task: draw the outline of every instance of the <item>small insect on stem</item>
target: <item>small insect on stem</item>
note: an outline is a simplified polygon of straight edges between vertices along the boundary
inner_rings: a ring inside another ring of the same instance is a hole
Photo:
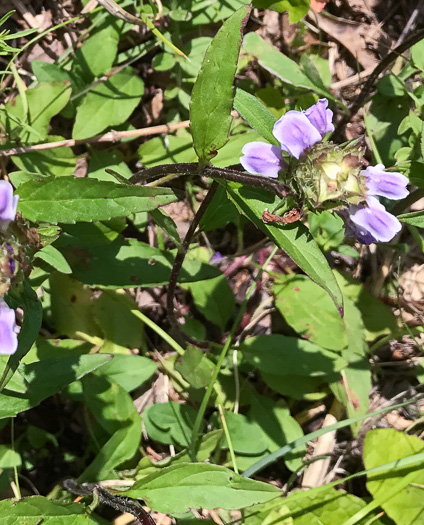
[[[303,215],[303,210],[298,209],[294,208],[287,213],[283,216],[278,215],[271,213],[266,209],[262,215],[262,220],[265,224],[272,223],[279,223],[290,224],[299,221]]]

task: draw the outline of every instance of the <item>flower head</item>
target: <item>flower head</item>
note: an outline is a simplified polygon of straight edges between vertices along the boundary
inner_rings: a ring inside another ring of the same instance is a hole
[[[12,221],[15,219],[18,201],[19,201],[19,196],[13,194],[13,189],[12,185],[8,182],[0,179],[0,221],[4,222],[8,221]]]
[[[6,355],[10,355],[16,352],[18,346],[18,342],[16,332],[15,311],[8,306],[3,299],[0,299],[0,354]]]
[[[243,148],[240,163],[250,173],[276,178],[281,170],[285,170],[284,180],[296,195],[304,207],[314,209],[335,209],[348,208],[344,215],[347,234],[355,236],[361,243],[368,244],[375,242],[388,242],[400,231],[401,225],[397,218],[388,212],[375,196],[379,196],[394,200],[402,199],[408,195],[408,178],[398,172],[386,172],[384,166],[380,164],[363,169],[362,151],[357,142],[352,141],[338,146],[330,142],[321,143],[327,133],[334,131],[332,120],[333,114],[326,99],[321,99],[305,111],[288,111],[274,124],[273,135],[280,142],[280,147],[262,142],[247,143]],[[282,157],[282,152],[287,153],[299,162],[291,161],[289,169]]]

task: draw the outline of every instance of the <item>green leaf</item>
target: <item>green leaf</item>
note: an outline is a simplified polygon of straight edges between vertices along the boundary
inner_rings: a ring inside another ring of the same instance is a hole
[[[268,447],[268,441],[261,428],[255,421],[250,420],[244,415],[232,412],[225,411],[224,416],[226,421],[231,442],[235,452],[241,454],[258,455],[266,451]],[[228,449],[228,444],[226,438],[221,447]]]
[[[183,286],[190,290],[196,307],[203,315],[206,319],[219,327],[223,332],[234,310],[235,304],[234,294],[225,276],[221,275],[212,279],[193,282]]]
[[[424,38],[410,48],[411,58],[414,63],[414,65],[422,71],[424,71]]]
[[[192,429],[196,414],[192,407],[175,402],[168,402],[166,403],[157,403],[148,407],[143,414],[143,421],[147,432],[150,438],[166,444],[177,444],[183,447],[187,447],[190,443],[192,433]]]
[[[37,143],[43,141],[48,135],[49,124],[52,117],[61,111],[67,103],[71,94],[71,85],[67,82],[44,82],[33,88],[27,90],[25,94],[28,106],[28,115],[25,114],[25,107],[21,96],[19,95],[6,104],[0,114],[0,123],[5,127],[5,133],[14,139],[19,135],[21,143]]]
[[[238,212],[235,206],[228,197],[224,187],[220,185],[210,204],[201,218],[199,226],[202,231],[212,231],[225,226],[230,222],[236,220],[239,216]]]
[[[227,0],[224,2],[219,4],[204,4],[201,2],[196,2],[193,6],[194,8],[192,13],[190,12],[192,8],[188,7],[188,15],[193,16],[191,22],[194,26],[201,25],[207,25],[221,21],[226,19],[234,13],[239,7],[248,3],[248,0]],[[182,11],[186,17],[187,15],[187,10]],[[191,6],[193,4],[190,3],[187,5]]]
[[[90,303],[92,307],[92,313],[95,324],[99,326],[105,340],[105,343],[101,346],[101,351],[114,353],[123,351],[127,352],[127,349],[143,348],[145,344],[144,329],[144,325],[138,318],[133,315],[132,311],[138,309],[135,299],[119,291],[105,291],[99,296],[95,297],[90,297]],[[69,299],[68,308],[63,309],[66,312],[72,308],[73,301],[72,290]],[[113,370],[117,364],[110,363]],[[139,356],[121,356],[124,357],[130,357],[139,358]],[[76,305],[76,313],[78,316],[78,305]],[[134,360],[134,364],[143,362]],[[142,382],[143,375],[140,375],[140,381]]]
[[[157,71],[167,71],[173,68],[176,64],[175,55],[165,52],[164,53],[160,53],[153,58],[152,63],[152,67]]]
[[[91,90],[86,94],[81,104],[78,108],[72,135],[74,139],[78,140],[88,138],[100,133],[106,129],[113,126],[117,126],[126,122],[134,110],[138,105],[144,92],[144,84],[140,78],[139,79],[131,68],[126,68]]]
[[[306,227],[302,224],[272,225],[264,224],[261,219],[263,211],[267,208],[274,209],[281,202],[279,198],[264,190],[248,187],[235,183],[227,183],[226,187],[229,195],[241,212],[252,221],[255,226],[268,236],[278,246],[283,249],[306,274],[329,294],[339,311],[343,312],[343,297],[335,277],[327,261]]]
[[[115,23],[109,23],[104,28],[88,38],[79,49],[75,52],[71,68],[73,75],[79,77],[85,82],[89,82],[103,74],[108,73],[111,69],[117,53],[119,38],[119,33],[116,27]]]
[[[115,467],[133,457],[137,450],[141,439],[141,418],[129,394],[114,381],[107,377],[101,377],[97,374],[93,374],[84,378],[82,382],[84,398],[87,405],[95,418],[108,434],[112,434],[112,438],[108,440],[92,463],[87,468],[79,479],[88,479],[92,478],[103,479],[110,474]],[[116,434],[120,435],[119,447],[116,440]]]
[[[173,219],[162,210],[161,209],[151,210],[150,214],[153,219],[157,225],[165,231],[168,236],[174,243],[177,247],[182,248],[182,242],[179,235],[177,227]]]
[[[212,377],[215,365],[202,351],[200,348],[193,346],[189,346],[185,351],[183,356],[178,358],[175,363],[175,368],[192,387],[197,389],[207,387]]]
[[[192,145],[192,137],[186,133],[182,136],[176,136],[170,135],[166,137],[166,142],[163,137],[156,137],[146,142],[140,146],[137,153],[142,163],[147,167],[152,167],[167,163],[194,162],[198,159]]]
[[[13,163],[23,171],[39,173],[43,176],[70,176],[74,173],[76,166],[76,157],[70,147],[62,147],[53,149],[41,151],[36,151],[17,156],[12,156]],[[62,136],[54,136],[48,135],[45,140],[49,142],[60,141],[64,139]]]
[[[206,52],[212,41],[212,38],[208,36],[200,36],[202,37],[190,39],[184,46],[183,50],[190,60],[183,59],[179,57],[177,59],[182,70],[184,80],[194,83],[201,67]]]
[[[348,366],[342,370],[342,380],[332,385],[332,389],[338,398],[347,408],[348,417],[353,417],[366,414],[369,407],[369,398],[372,386],[372,381],[368,353],[368,347],[365,336],[364,324],[359,310],[350,299],[345,297],[345,314],[344,319],[348,343],[348,347],[342,351],[342,357],[347,361]],[[360,423],[358,422],[351,426],[355,435],[360,431]]]
[[[398,129],[404,118],[409,114],[410,108],[410,98],[406,95],[402,97],[389,97],[376,93],[373,96],[367,117],[367,134],[373,137],[378,151],[381,157],[382,163],[386,166],[390,166],[394,164],[395,160],[395,154],[403,147],[408,146],[408,136],[405,134],[399,137]],[[389,105],[392,111],[386,110]]]
[[[19,188],[19,209],[26,218],[33,221],[43,221],[53,223],[73,223],[77,221],[85,221],[106,220],[143,211],[149,211],[159,206],[178,200],[179,196],[176,191],[164,188],[154,188],[122,185],[93,179],[68,177],[50,177],[43,179],[39,179],[22,184]]]
[[[398,218],[401,222],[417,227],[424,228],[424,212],[422,211],[415,211],[417,212],[413,212],[404,214],[398,216]]]
[[[282,525],[284,516],[293,516],[293,525],[344,525],[348,519],[366,506],[366,503],[361,499],[344,491],[331,488],[317,493],[309,494],[309,491],[305,491],[302,499],[291,501],[290,496],[285,499],[284,502],[290,512],[284,511],[279,513],[277,508],[267,516],[266,523],[269,524],[273,523]],[[383,525],[383,521],[376,519],[369,520],[370,516],[357,522],[357,525],[366,525],[371,523],[374,525]]]
[[[328,383],[340,380],[340,373],[330,373],[329,375],[322,377],[305,377],[300,374],[294,373],[287,375],[279,372],[275,373],[262,372],[262,377],[264,381],[273,391],[285,396],[299,400],[313,401],[322,399],[327,396],[327,392],[321,392],[319,387],[324,382],[328,382]]]
[[[227,167],[235,164],[239,164],[242,149],[245,144],[254,141],[261,141],[261,136],[253,130],[246,133],[240,133],[235,135],[231,135],[229,141],[218,153],[218,154],[211,162],[212,166],[223,167]]]
[[[350,299],[359,310],[365,327],[365,336],[367,341],[373,341],[379,336],[393,332],[397,330],[397,321],[390,307],[389,307],[380,300],[367,291],[365,287],[359,282],[354,279],[347,273],[335,272],[336,277],[344,296]]]
[[[200,160],[206,162],[215,156],[217,151],[227,142],[231,123],[231,112],[233,104],[233,81],[237,66],[243,30],[248,20],[251,6],[243,6],[226,21],[216,35],[207,51],[200,71],[192,91],[192,95],[190,117],[194,148]]]
[[[115,288],[168,284],[175,255],[175,251],[157,249],[134,239],[125,239],[118,237],[113,243],[98,245],[91,245],[75,237],[66,239],[62,236],[58,241],[63,241],[60,246],[72,268],[74,277],[87,285],[96,285]],[[195,259],[186,258],[178,281],[184,283],[213,278],[222,273],[215,267]],[[69,246],[65,252],[62,247]]]
[[[314,238],[325,253],[331,250],[337,250],[343,242],[345,235],[345,231],[343,225],[343,220],[337,215],[327,211],[319,213],[308,213],[308,219],[309,229]]]
[[[424,479],[424,470],[416,467],[402,468],[393,469],[386,473],[378,473],[368,476],[367,488],[397,525],[415,525],[424,520],[424,509],[422,502]],[[401,460],[424,450],[424,442],[416,436],[410,436],[392,429],[376,429],[368,432],[365,438],[363,451],[365,468],[370,469],[392,461]],[[399,485],[401,481],[405,482],[401,489]]]
[[[283,278],[274,285],[275,303],[277,308],[288,323],[297,333],[309,341],[331,350],[341,350],[347,346],[347,339],[344,321],[335,308],[328,294],[320,287],[306,276],[296,275]]]
[[[137,451],[141,440],[141,418],[129,394],[115,382],[107,377],[94,374],[85,377],[82,381],[85,402],[95,418],[105,431],[112,436],[101,449],[95,459],[87,468],[80,479],[104,479],[112,474],[114,468],[133,457]],[[116,446],[116,436],[119,433],[121,439],[118,446]]]
[[[276,11],[280,13],[288,11],[290,24],[298,23],[307,13],[310,7],[310,0],[254,0],[253,3],[254,7],[261,9],[270,9]]]
[[[99,375],[105,375],[111,378],[127,392],[129,392],[137,388],[143,383],[147,381],[156,371],[158,366],[153,360],[142,356],[134,355],[128,355],[116,354],[112,360],[100,368],[96,374]]]
[[[90,155],[87,171],[87,177],[105,181],[116,182],[116,179],[110,174],[105,171],[105,168],[110,168],[116,171],[127,180],[132,176],[132,172],[123,159],[123,154],[118,150],[111,150],[113,151],[92,149]]]
[[[71,77],[68,71],[67,71],[56,64],[52,63],[45,62],[40,60],[31,60],[31,67],[35,76],[40,83],[43,82],[59,81],[60,82],[67,81],[71,82]]]
[[[12,468],[21,466],[22,460],[20,454],[11,447],[7,445],[0,445],[0,469]]]
[[[32,496],[19,500],[6,500],[0,501],[0,512],[2,525],[34,525],[39,522],[45,525],[88,525],[100,522],[86,514],[86,509],[84,505],[79,503],[64,504],[55,502],[47,498],[40,496]]]
[[[322,82],[318,84],[310,79],[298,64],[279,51],[263,39],[255,32],[250,32],[245,37],[243,43],[243,47],[246,52],[254,56],[262,67],[288,84],[298,88],[302,88],[313,91],[330,99],[335,101],[335,98],[327,88],[323,86]]]
[[[107,354],[98,354],[94,355],[84,355],[61,358],[52,358],[28,364],[23,364],[19,365],[18,370],[23,377],[27,384],[27,393],[24,395],[3,392],[0,396],[0,418],[13,417],[19,413],[37,405],[46,398],[52,395],[64,387],[73,382],[80,379],[85,375],[98,368],[110,360],[111,356]]]
[[[239,509],[276,498],[281,495],[281,490],[272,485],[245,479],[226,468],[215,465],[205,464],[182,464],[165,468],[159,472],[148,476],[139,481],[129,490],[123,493],[127,496],[142,499],[152,508],[157,511],[174,515],[188,511],[190,507],[197,508],[213,509],[218,507],[226,510]]]
[[[251,364],[263,372],[285,376],[292,373],[304,377],[322,377],[328,374],[338,371],[346,366],[346,362],[337,354],[325,349],[305,340],[285,336],[277,334],[252,337],[246,340],[239,347],[242,352],[243,357]]]
[[[276,119],[268,109],[256,97],[245,91],[239,88],[236,91],[234,102],[234,107],[241,116],[261,135],[270,143],[279,146],[279,143],[272,133],[276,120]]]
[[[36,253],[36,257],[41,259],[57,270],[62,273],[68,274],[72,273],[72,270],[64,257],[61,252],[51,245],[47,245],[41,250]]]
[[[105,291],[95,294],[86,286],[79,281],[62,274],[57,274],[50,275],[50,299],[52,307],[50,321],[56,332],[72,338],[79,338],[81,333],[96,338],[100,338],[104,340],[100,351],[113,353],[120,352],[128,353],[128,349],[142,348],[144,344],[144,325],[132,312],[137,309],[137,303],[130,297],[117,291]]]
[[[268,442],[268,450],[272,452],[293,441],[303,436],[303,432],[301,427],[297,421],[291,416],[288,408],[279,402],[278,405],[271,399],[267,397],[258,395],[252,395],[252,401],[251,408],[249,412],[249,419],[256,422],[261,429]],[[302,459],[306,451],[306,446],[301,446],[291,452],[284,457],[284,461],[287,467],[293,471],[299,470],[302,465]]]

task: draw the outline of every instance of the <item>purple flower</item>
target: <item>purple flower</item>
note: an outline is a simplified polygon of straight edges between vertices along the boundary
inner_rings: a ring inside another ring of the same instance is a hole
[[[320,132],[311,122],[304,113],[296,111],[289,111],[275,123],[273,130],[273,134],[281,144],[281,149],[297,159],[302,156],[306,149],[321,141],[322,137]]]
[[[320,99],[317,103],[306,110],[305,113],[306,116],[311,123],[320,133],[323,139],[327,133],[334,131],[334,126],[332,122],[333,113],[328,107],[328,103],[327,99]]]
[[[384,165],[380,164],[374,166],[369,166],[360,173],[366,178],[366,204],[352,205],[348,208],[349,217],[346,222],[346,233],[355,237],[363,244],[370,244],[374,242],[389,242],[401,229],[401,224],[397,218],[388,212],[375,196],[376,195],[382,196],[394,200],[398,200],[407,196],[409,192],[406,188],[408,181],[407,177],[397,172],[386,172]]]
[[[254,142],[246,144],[242,149],[243,157],[240,158],[240,162],[246,171],[253,174],[261,174],[269,177],[276,178],[280,170],[286,168],[286,164],[282,158],[282,150],[297,159],[304,155],[305,151],[322,140],[327,133],[335,129],[331,121],[333,114],[331,110],[327,109],[328,103],[327,99],[320,99],[317,103],[304,112],[296,111],[289,111],[274,124],[273,135],[280,142],[281,147],[276,146],[261,142]]]
[[[406,187],[409,181],[407,177],[397,172],[386,172],[383,164],[378,164],[375,166],[369,166],[360,174],[366,177],[367,195],[377,195],[385,197],[388,199],[397,200],[401,199],[407,196],[409,193]]]
[[[7,306],[4,300],[0,298],[0,354],[6,355],[10,355],[15,353],[17,349],[18,345],[16,330],[15,311]]]
[[[241,157],[240,161],[244,169],[248,172],[254,174],[260,174],[277,179],[279,170],[284,169],[286,165],[281,156],[281,149],[277,146],[261,142],[252,142],[245,145],[242,150],[244,157]]]
[[[19,196],[13,194],[13,189],[12,185],[8,182],[0,179],[0,221],[4,222],[8,221],[12,221],[15,219],[17,207]]]
[[[401,224],[395,216],[386,211],[385,207],[380,203],[376,197],[370,196],[367,199],[366,204],[352,205],[348,208],[349,218],[346,229],[348,235],[352,235],[358,239],[362,244],[370,244],[374,242],[389,242],[401,229]]]

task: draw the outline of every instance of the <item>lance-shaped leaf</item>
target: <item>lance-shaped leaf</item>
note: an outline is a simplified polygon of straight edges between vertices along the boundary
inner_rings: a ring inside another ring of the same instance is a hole
[[[223,25],[216,35],[206,53],[192,93],[190,117],[194,148],[200,160],[206,162],[215,156],[217,151],[224,146],[227,141],[231,123],[231,113],[234,95],[233,81],[237,66],[243,31],[249,17],[251,6],[247,4],[235,12]]]
[[[238,509],[273,499],[280,496],[281,491],[273,485],[246,479],[226,468],[216,465],[196,463],[192,464],[184,463],[167,467],[136,482],[132,488],[123,494],[127,496],[142,499],[154,510],[175,515],[188,511],[190,507],[211,509],[216,508],[222,508],[227,510]]]
[[[2,525],[10,525],[17,524],[26,525],[39,523],[45,525],[95,525],[100,523],[97,518],[89,516],[86,512],[86,507],[80,503],[65,504],[52,501],[47,498],[40,496],[32,496],[19,500],[11,499],[0,501],[0,513]]]
[[[416,211],[418,212],[414,212],[403,214],[398,216],[398,218],[401,222],[417,227],[424,228],[424,212],[422,211]]]
[[[19,187],[19,209],[26,218],[33,221],[43,221],[53,223],[74,223],[80,221],[90,222],[98,220],[108,220],[115,217],[127,216],[132,213],[145,212],[175,201],[179,199],[179,194],[173,189],[122,185],[111,182],[85,178],[65,177],[46,177],[48,178],[34,180],[23,184]]]
[[[343,314],[343,296],[335,277],[325,257],[307,228],[301,223],[297,223],[280,225],[266,224],[260,219],[265,208],[275,209],[280,202],[279,198],[262,189],[245,187],[237,183],[227,183],[227,191],[229,196],[241,212],[254,223],[256,227],[262,231],[290,256],[293,260],[306,274],[329,294],[341,314]]]
[[[239,88],[236,91],[234,102],[234,107],[243,118],[260,134],[269,142],[279,146],[279,141],[272,135],[273,128],[276,122],[276,118],[272,114],[256,97],[245,91]]]

